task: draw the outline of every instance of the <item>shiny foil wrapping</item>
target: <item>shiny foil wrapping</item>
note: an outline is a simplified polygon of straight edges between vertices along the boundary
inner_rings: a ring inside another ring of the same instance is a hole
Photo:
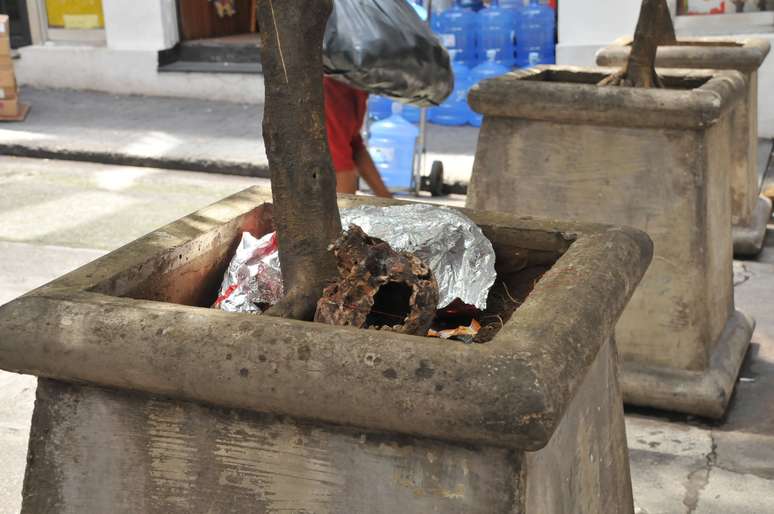
[[[232,312],[262,312],[261,306],[265,307],[275,303],[283,296],[283,288],[276,233],[272,232],[258,239],[253,236],[248,232],[244,232],[234,255],[225,273],[218,297],[213,307]]]
[[[341,210],[342,227],[346,229],[352,224],[359,225],[367,235],[387,241],[394,250],[414,253],[431,268],[439,286],[439,308],[445,307],[457,298],[463,302],[484,310],[489,290],[496,279],[494,250],[491,243],[471,220],[458,211],[449,208],[424,204],[410,204],[398,206],[364,206]],[[245,232],[236,253],[225,274],[219,297],[214,306],[230,312],[261,312],[259,307],[274,304],[282,295],[282,281],[275,233],[268,234],[259,240]]]
[[[456,297],[466,304],[474,305],[480,309],[485,309],[488,293],[496,278],[494,250],[490,241],[485,237],[480,228],[459,211],[450,208],[425,204],[410,204],[390,207],[366,206],[341,210],[342,226],[346,229],[351,223],[360,226],[367,235],[385,240],[397,251],[413,252],[431,268],[439,287],[439,308],[447,307]]]

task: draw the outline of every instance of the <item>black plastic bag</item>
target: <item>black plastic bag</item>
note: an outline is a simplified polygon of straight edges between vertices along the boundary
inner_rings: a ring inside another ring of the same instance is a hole
[[[323,47],[323,63],[325,73],[367,92],[390,97],[420,106],[427,107],[440,104],[453,90],[454,80],[447,51],[406,0],[334,0],[334,7],[327,24]]]

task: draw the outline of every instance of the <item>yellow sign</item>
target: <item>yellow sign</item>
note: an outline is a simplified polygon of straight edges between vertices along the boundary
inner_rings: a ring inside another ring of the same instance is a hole
[[[98,15],[90,14],[82,14],[78,15],[68,14],[63,15],[64,21],[64,28],[69,29],[97,29],[101,28],[99,17]]]
[[[101,0],[46,0],[46,7],[49,27],[57,28],[80,29],[95,29],[104,28],[104,20]]]

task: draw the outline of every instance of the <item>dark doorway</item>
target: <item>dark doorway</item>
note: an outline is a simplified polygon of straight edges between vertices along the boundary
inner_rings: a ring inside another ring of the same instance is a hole
[[[221,2],[208,0],[178,0],[178,17],[181,41],[171,55],[160,56],[160,71],[219,72],[255,73],[261,72],[260,61],[258,29],[256,22],[256,0],[234,0]],[[230,7],[224,12],[223,5]]]
[[[11,48],[17,48],[32,44],[28,14],[27,8],[25,0],[0,0],[0,14],[7,14],[10,19],[10,30]]]

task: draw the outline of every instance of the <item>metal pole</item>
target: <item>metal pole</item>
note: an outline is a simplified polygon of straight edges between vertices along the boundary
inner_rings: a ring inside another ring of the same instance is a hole
[[[419,133],[417,148],[418,154],[414,160],[414,193],[418,196],[421,191],[421,181],[422,171],[425,167],[426,151],[426,138],[427,112],[426,108],[420,108]],[[427,16],[427,24],[431,27],[432,11],[432,0],[427,0],[426,4]]]

